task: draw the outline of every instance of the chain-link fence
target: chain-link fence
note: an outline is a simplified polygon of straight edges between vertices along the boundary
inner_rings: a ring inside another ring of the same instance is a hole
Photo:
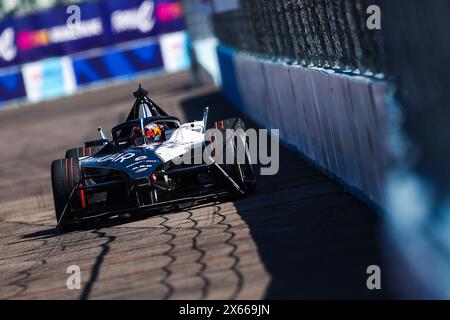
[[[365,0],[241,0],[239,10],[215,14],[213,18],[214,30],[222,44],[241,50],[272,58],[279,58],[298,62],[304,65],[310,65],[345,70],[378,73],[382,73],[385,68],[381,54],[382,41],[379,30],[369,30],[366,25],[368,17],[367,7],[381,1]]]

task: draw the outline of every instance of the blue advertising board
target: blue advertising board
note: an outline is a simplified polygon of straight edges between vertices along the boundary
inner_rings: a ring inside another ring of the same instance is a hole
[[[155,70],[162,69],[164,65],[159,43],[151,43],[139,44],[131,48],[125,49],[111,49],[101,55],[97,55],[89,57],[73,57],[73,69],[76,79],[78,85],[84,85],[97,82],[106,79],[116,78],[129,76],[147,70]]]
[[[26,97],[26,93],[23,79],[22,74],[19,69],[15,70],[9,70],[5,72],[0,73],[0,109],[3,105],[7,100],[21,99]]]
[[[108,0],[100,0],[79,4],[74,11],[67,7],[62,6],[29,15],[5,19],[0,22],[0,68],[36,61],[51,57],[69,55],[90,49],[115,45],[127,41],[152,37],[171,32],[184,30],[183,7],[180,0],[130,0],[126,1]],[[73,17],[78,11],[80,20]]]

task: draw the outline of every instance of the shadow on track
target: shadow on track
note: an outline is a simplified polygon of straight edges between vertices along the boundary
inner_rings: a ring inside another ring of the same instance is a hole
[[[310,166],[293,153],[280,148],[280,171],[276,176],[260,176],[256,192],[244,200],[234,202],[234,207],[227,202],[222,210],[221,204],[213,205],[214,210],[193,210],[194,214],[184,214],[162,213],[157,216],[165,221],[149,226],[123,227],[112,230],[108,228],[154,217],[155,214],[134,215],[95,222],[80,226],[79,231],[91,231],[100,241],[94,259],[87,284],[79,298],[97,298],[96,285],[102,291],[101,274],[108,275],[108,261],[118,261],[121,246],[135,250],[134,236],[147,240],[141,243],[139,250],[152,250],[156,238],[165,249],[155,256],[156,262],[162,255],[166,261],[160,265],[164,271],[153,285],[164,287],[160,294],[151,289],[151,297],[162,299],[179,298],[212,298],[219,292],[221,298],[240,298],[249,286],[258,285],[251,297],[261,297],[260,293],[265,291],[263,297],[271,299],[318,298],[386,298],[386,282],[382,274],[382,291],[369,291],[366,287],[368,265],[378,264],[384,270],[381,256],[383,252],[380,240],[382,225],[379,217],[366,206],[347,193],[338,185]],[[199,120],[206,106],[210,106],[210,122],[236,116],[236,110],[217,92],[182,101],[182,111],[188,120]],[[48,229],[23,235],[21,239],[47,239],[60,235],[54,228],[44,227]],[[181,281],[194,279],[195,284],[186,296]],[[182,268],[183,280],[178,276],[180,269],[178,262],[190,260],[190,268]],[[267,282],[258,276],[270,276],[270,284],[266,287]],[[243,116],[248,127],[258,127]],[[73,257],[84,257],[78,250]],[[29,280],[25,279],[18,284],[26,285]],[[258,278],[253,277],[256,265]],[[139,283],[148,276],[144,273]],[[211,204],[203,206],[210,208]]]
[[[380,217],[367,206],[350,195],[339,185],[316,170],[295,154],[280,147],[280,172],[274,176],[260,176],[256,192],[244,200],[238,201],[234,204],[238,213],[246,223],[257,246],[260,257],[271,278],[271,282],[265,293],[266,299],[377,299],[390,297],[382,277],[382,290],[367,290],[366,281],[369,276],[366,272],[368,265],[379,265],[383,271],[382,249],[381,245],[382,223]],[[236,116],[236,110],[217,92],[183,101],[182,107],[189,120],[198,119],[206,105],[210,107],[210,122]],[[255,124],[241,115],[248,127],[256,128]]]
[[[39,238],[42,239],[51,238],[56,236],[59,235],[59,231],[55,228],[49,228],[51,229],[39,230],[39,231],[27,234],[24,235],[19,238],[22,239],[35,239]]]
[[[114,236],[110,236],[105,232],[99,230],[95,230],[93,233],[97,235],[101,238],[105,238],[107,240],[101,244],[101,252],[97,255],[95,263],[92,268],[90,273],[90,277],[85,285],[83,290],[80,296],[80,300],[87,300],[91,294],[92,288],[94,284],[98,278],[100,271],[102,265],[105,258],[110,250],[110,244],[117,238]]]
[[[105,228],[109,228],[129,223],[144,220],[153,217],[159,213],[152,212],[154,213],[143,213],[109,217],[109,218],[87,220],[78,224],[73,227],[73,231],[67,232],[69,234],[73,232],[88,231],[100,230]],[[55,227],[51,228],[23,235],[19,239],[43,239],[55,237],[59,236],[66,233],[62,233]]]

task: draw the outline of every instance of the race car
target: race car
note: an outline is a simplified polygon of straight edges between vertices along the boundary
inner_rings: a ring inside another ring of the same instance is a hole
[[[148,91],[140,86],[134,93],[135,101],[125,122],[111,129],[112,140],[108,139],[103,130],[99,127],[99,140],[85,142],[85,146],[68,150],[64,159],[54,160],[51,166],[51,175],[57,227],[62,233],[74,229],[82,222],[91,222],[98,219],[124,215],[128,216],[138,212],[142,213],[175,210],[209,201],[219,201],[224,198],[242,198],[255,189],[256,181],[256,168],[249,155],[243,120],[237,118],[218,121],[208,126],[208,107],[204,111],[202,120],[182,124],[177,117],[167,115],[161,107],[148,97]],[[203,152],[215,139],[205,139],[205,133],[208,127],[216,128],[223,136],[223,151],[237,150],[239,143],[244,144],[245,156],[239,160],[236,152],[232,162],[218,163],[211,157],[205,161]],[[198,159],[198,154],[202,154],[202,159]],[[192,161],[179,161],[185,158]]]

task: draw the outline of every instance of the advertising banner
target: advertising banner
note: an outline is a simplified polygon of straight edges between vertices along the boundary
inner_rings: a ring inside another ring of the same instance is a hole
[[[73,57],[73,67],[77,84],[81,86],[99,82],[108,79],[126,77],[130,77],[140,72],[163,70],[164,66],[163,59],[159,42],[142,41],[134,46],[124,49],[115,49],[107,50],[99,54],[88,56],[77,56]]]
[[[60,58],[56,57],[37,62],[26,64],[22,66],[22,71],[27,95],[30,102],[36,102],[66,95],[73,94],[76,90],[77,86],[72,67],[72,60],[68,57]]]
[[[136,0],[120,1],[100,0],[95,2],[82,3],[76,6],[62,6],[30,15],[5,19],[0,22],[0,68],[36,61],[51,57],[69,55],[95,48],[115,45],[126,41],[142,39],[184,29],[183,10],[181,1],[171,0]]]

